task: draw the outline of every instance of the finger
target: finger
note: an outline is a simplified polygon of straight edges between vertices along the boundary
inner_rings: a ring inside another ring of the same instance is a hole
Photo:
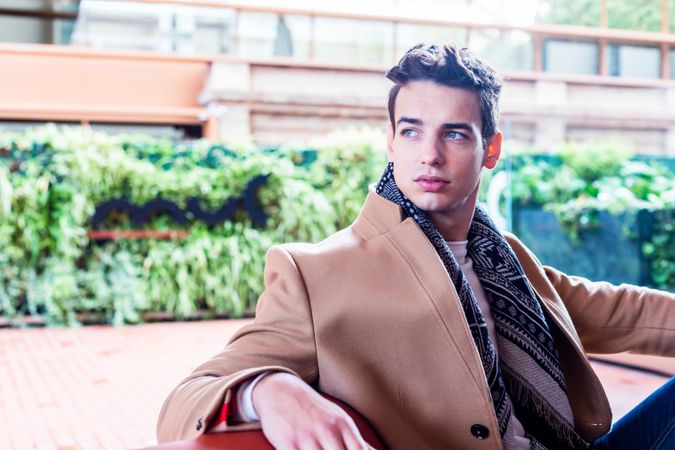
[[[313,431],[297,439],[299,450],[347,450],[342,441],[342,436],[336,428],[325,426]]]
[[[343,438],[342,433],[338,425],[334,424],[331,424],[326,433],[325,438],[320,441],[322,449],[327,450],[348,450]]]
[[[302,436],[297,437],[293,450],[322,450],[323,448],[320,442],[316,439],[314,435],[308,435]]]
[[[363,438],[355,425],[352,422],[349,426],[345,426],[342,432],[342,438],[345,444],[347,450],[363,450],[369,448],[369,446]]]

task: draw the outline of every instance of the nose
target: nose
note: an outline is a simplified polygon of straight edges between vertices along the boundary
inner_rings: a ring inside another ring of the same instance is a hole
[[[434,166],[438,166],[444,164],[444,155],[442,146],[438,139],[432,137],[425,139],[422,143],[420,158],[420,162],[425,165]]]

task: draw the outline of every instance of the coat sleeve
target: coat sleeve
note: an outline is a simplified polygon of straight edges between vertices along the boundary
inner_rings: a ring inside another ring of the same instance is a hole
[[[292,373],[311,383],[315,381],[318,375],[313,323],[307,293],[300,273],[291,255],[282,247],[274,247],[267,253],[265,272],[265,290],[257,302],[256,317],[253,323],[242,328],[231,338],[224,350],[200,366],[170,393],[160,412],[157,428],[158,441],[163,442],[193,438],[203,433],[232,396],[232,387],[264,371],[274,370]],[[239,426],[229,426],[230,429],[252,428],[252,423]]]
[[[544,266],[545,273],[564,303],[586,351],[592,353],[613,353],[626,352],[675,357],[675,295],[671,293],[627,284],[616,286],[606,282],[592,282],[579,276],[569,276],[553,268]]]

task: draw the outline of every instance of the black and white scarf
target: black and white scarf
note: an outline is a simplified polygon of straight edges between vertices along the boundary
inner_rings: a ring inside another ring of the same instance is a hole
[[[403,218],[412,217],[435,248],[446,269],[459,297],[474,342],[480,355],[500,429],[505,450],[515,449],[513,414],[514,409],[532,441],[532,449],[581,449],[590,447],[574,430],[573,417],[566,391],[564,375],[560,366],[558,352],[537,297],[513,251],[484,210],[477,204],[468,235],[467,253],[473,262],[473,268],[486,294],[497,333],[498,357],[478,303],[461,269],[443,238],[426,213],[409,200],[399,189],[394,179],[393,164],[389,163],[376,188],[377,193],[401,207]]]

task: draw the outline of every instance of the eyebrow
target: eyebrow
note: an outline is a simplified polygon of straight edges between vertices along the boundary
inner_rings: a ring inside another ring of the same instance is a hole
[[[457,129],[461,129],[473,132],[472,127],[468,123],[460,122],[449,122],[441,125],[441,130]],[[424,124],[422,120],[411,117],[403,116],[395,123],[398,125],[402,123],[406,123],[414,125],[422,125]]]

